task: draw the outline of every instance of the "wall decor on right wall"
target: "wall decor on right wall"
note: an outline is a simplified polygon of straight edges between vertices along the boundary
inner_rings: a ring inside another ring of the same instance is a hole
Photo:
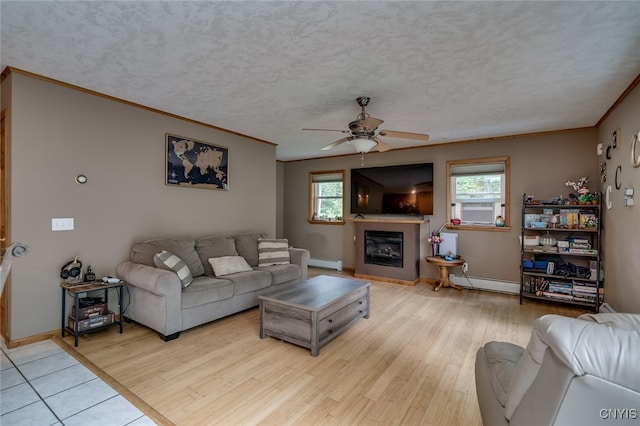
[[[614,131],[612,135],[612,141],[611,145],[614,150],[617,146],[618,140],[620,140],[620,129],[618,129]]]
[[[640,167],[640,154],[636,155],[637,151],[636,152],[636,147],[640,138],[640,131],[637,132],[637,133],[633,135],[631,142],[631,163],[634,168],[636,168]]]

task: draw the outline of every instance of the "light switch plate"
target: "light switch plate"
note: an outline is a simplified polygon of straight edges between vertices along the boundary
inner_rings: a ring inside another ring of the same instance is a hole
[[[57,231],[74,230],[74,218],[52,218],[52,231]]]

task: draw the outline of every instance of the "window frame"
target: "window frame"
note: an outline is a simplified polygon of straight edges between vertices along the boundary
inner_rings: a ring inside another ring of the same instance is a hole
[[[447,161],[446,166],[446,228],[451,229],[481,231],[492,231],[501,232],[510,231],[511,227],[510,202],[510,156],[493,157]],[[494,225],[479,225],[467,224],[453,225],[451,222],[452,218],[451,213],[453,201],[452,174],[452,168],[456,166],[488,164],[489,163],[504,163],[504,186],[503,190],[504,196],[504,203],[502,215],[504,219],[504,227],[498,227]]]
[[[315,171],[309,172],[309,200],[308,223],[312,224],[335,225],[345,225],[345,219],[345,169],[337,170]],[[342,220],[320,220],[314,217],[316,201],[316,198],[314,188],[314,176],[321,175],[326,175],[329,174],[338,174],[341,176],[342,190]]]

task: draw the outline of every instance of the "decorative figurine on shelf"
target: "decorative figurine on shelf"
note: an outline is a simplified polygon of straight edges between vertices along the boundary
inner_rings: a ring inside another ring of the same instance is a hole
[[[498,215],[495,220],[495,226],[498,227],[503,227],[505,226],[505,222],[504,218],[500,215]]]
[[[91,266],[88,266],[86,272],[84,276],[84,281],[87,282],[91,282],[95,281],[95,275],[92,270]]]

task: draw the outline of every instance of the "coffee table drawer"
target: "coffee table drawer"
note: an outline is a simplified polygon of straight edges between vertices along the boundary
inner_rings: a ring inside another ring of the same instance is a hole
[[[348,327],[353,322],[368,315],[368,297],[364,295],[360,297],[360,298],[326,317],[319,321],[319,337],[321,344],[324,343],[325,339],[331,338],[334,334],[339,334],[344,327]]]

